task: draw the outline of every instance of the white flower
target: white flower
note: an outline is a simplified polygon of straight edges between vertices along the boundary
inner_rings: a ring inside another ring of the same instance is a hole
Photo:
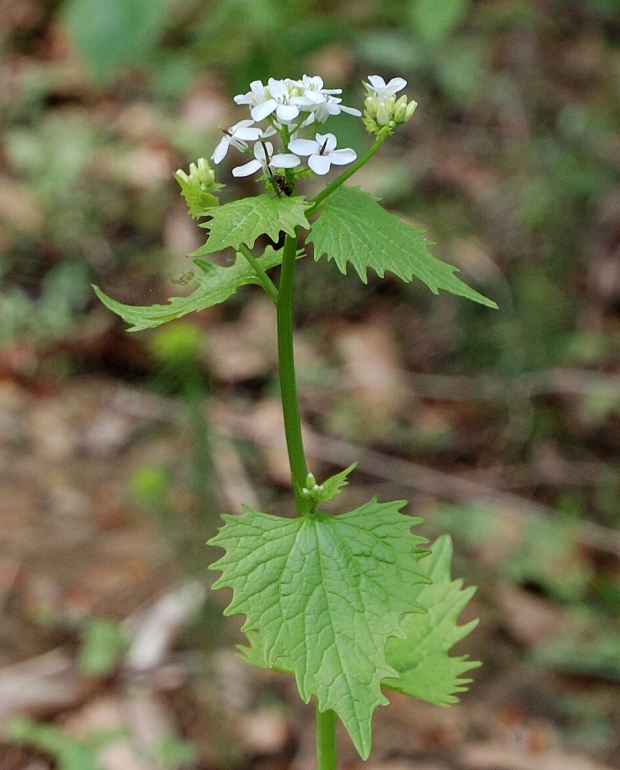
[[[292,103],[303,108],[311,107],[318,104],[325,102],[327,96],[334,94],[340,94],[343,89],[327,89],[323,88],[323,80],[318,76],[311,77],[304,75],[301,81],[294,83],[303,91],[302,95],[292,97]]]
[[[250,91],[245,94],[235,95],[234,100],[237,104],[247,104],[251,107],[254,107],[270,99],[271,97],[267,88],[260,80],[255,80],[250,83]]]
[[[384,101],[395,95],[399,91],[406,87],[407,81],[399,77],[391,79],[387,85],[383,78],[376,75],[367,77],[369,82],[366,86],[370,91],[374,91],[376,100],[379,103]]]
[[[308,156],[308,165],[317,175],[324,175],[328,173],[332,164],[337,165],[345,165],[354,161],[357,156],[354,150],[349,148],[336,150],[337,140],[334,134],[328,133],[324,135],[317,133],[314,140],[296,139],[289,143],[288,148],[297,155]]]
[[[358,109],[345,106],[341,104],[342,99],[327,95],[324,101],[315,105],[311,109],[311,116],[303,123],[301,127],[305,127],[313,122],[324,123],[330,116],[337,115],[343,112],[359,117],[362,113]]]
[[[253,106],[251,110],[252,119],[260,122],[275,112],[277,120],[281,123],[287,124],[294,120],[298,117],[300,111],[298,106],[292,103],[294,96],[294,81],[284,80],[277,80],[270,77],[267,89],[269,97]]]
[[[257,127],[252,128],[254,120],[242,120],[224,132],[224,135],[216,147],[211,157],[215,164],[220,163],[226,155],[231,145],[242,151],[248,148],[247,141],[255,141],[261,137],[263,133],[261,129]]]
[[[300,165],[301,161],[297,155],[289,153],[283,154],[273,154],[273,146],[271,142],[259,142],[254,145],[254,160],[233,169],[232,174],[236,177],[244,177],[254,173],[262,169],[265,173],[268,168],[274,169],[283,168],[292,168]]]

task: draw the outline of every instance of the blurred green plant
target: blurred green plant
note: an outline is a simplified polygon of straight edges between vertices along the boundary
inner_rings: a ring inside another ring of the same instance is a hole
[[[620,623],[617,618],[612,620],[586,604],[581,604],[572,608],[567,615],[561,633],[545,640],[530,652],[529,658],[534,664],[550,669],[588,676],[598,677],[620,682]]]
[[[492,549],[487,559],[493,566],[496,576],[509,582],[537,588],[551,597],[564,602],[576,602],[584,599],[591,583],[593,572],[587,560],[580,556],[576,545],[582,522],[562,514],[551,520],[536,516],[524,515],[515,528],[508,527],[506,519],[491,506],[479,504],[456,505],[442,504],[433,520],[433,526],[439,531],[448,530],[454,537],[456,542],[469,549]]]
[[[76,739],[54,724],[40,722],[27,718],[15,718],[4,727],[3,736],[8,742],[20,745],[32,746],[52,757],[58,770],[103,770],[98,758],[100,751],[110,744],[120,739],[130,739],[127,729],[121,728],[103,731],[83,739]],[[152,748],[136,747],[138,751],[153,761],[158,770],[180,770],[196,761],[197,752],[192,744],[184,740],[169,736],[163,736]]]
[[[201,360],[201,354],[204,343],[204,333],[200,326],[188,321],[177,321],[154,331],[147,344],[155,363],[155,371],[149,383],[152,389],[169,396],[179,396],[184,414],[184,422],[188,435],[189,450],[175,462],[166,466],[144,465],[134,471],[129,486],[134,500],[157,517],[163,532],[174,546],[181,564],[191,574],[203,574],[205,569],[203,554],[203,542],[215,532],[216,484],[213,471],[210,429],[206,415],[209,391]],[[184,491],[183,495],[176,494],[180,486]]]
[[[102,770],[97,758],[99,750],[127,734],[124,730],[113,730],[103,731],[89,738],[80,740],[73,738],[56,725],[38,722],[28,718],[15,718],[7,724],[4,730],[4,738],[12,744],[33,746],[52,757],[57,764],[58,770]]]
[[[78,664],[82,672],[91,677],[100,678],[108,676],[115,671],[122,657],[129,647],[129,640],[120,623],[107,618],[94,618],[87,621],[81,630],[81,642],[78,654]]]
[[[88,302],[90,269],[86,263],[65,261],[49,271],[42,281],[40,294],[37,300],[17,285],[5,282],[0,278],[0,347],[21,339],[40,345],[63,339],[73,331]]]
[[[106,81],[120,66],[149,64],[157,54],[159,39],[168,18],[168,4],[162,0],[107,0],[103,2],[96,0],[68,0],[63,7],[63,17],[75,46],[93,74],[99,81]]]

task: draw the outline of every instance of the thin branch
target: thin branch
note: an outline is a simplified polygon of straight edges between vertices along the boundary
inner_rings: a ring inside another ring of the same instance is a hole
[[[275,304],[277,305],[278,299],[278,290],[256,258],[254,257],[246,246],[243,243],[238,250],[246,259],[255,271],[260,282],[266,292]]]

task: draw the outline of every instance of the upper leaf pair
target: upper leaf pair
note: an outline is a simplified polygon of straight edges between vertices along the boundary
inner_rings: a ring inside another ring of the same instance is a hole
[[[273,197],[266,195],[238,200],[209,210],[210,220],[202,225],[210,230],[206,244],[190,256],[197,258],[228,248],[238,249],[245,244],[251,249],[262,234],[276,241],[281,230],[293,237],[298,227],[310,231],[306,241],[314,244],[314,258],[318,261],[323,254],[334,260],[341,272],[346,273],[348,263],[352,264],[362,280],[367,282],[367,269],[371,268],[382,277],[388,270],[406,282],[417,276],[435,293],[442,289],[491,307],[496,307],[495,303],[469,287],[455,276],[456,269],[434,257],[428,250],[429,242],[422,237],[423,231],[405,224],[398,217],[385,211],[373,197],[357,188],[340,187],[320,205],[317,220],[310,224],[306,215],[313,205],[302,197]],[[253,268],[239,256],[232,266],[207,268],[202,261],[199,265],[207,274],[200,277],[198,287],[189,296],[172,298],[168,304],[143,307],[125,305],[110,298],[97,288],[97,294],[104,303],[132,326],[130,332],[146,329],[222,302],[229,297],[243,284],[260,282]],[[268,248],[260,259],[261,266],[265,271],[282,263],[282,253]]]

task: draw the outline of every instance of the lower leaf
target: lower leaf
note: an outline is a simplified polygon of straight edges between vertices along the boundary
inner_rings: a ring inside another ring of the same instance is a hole
[[[227,553],[210,568],[223,571],[213,588],[232,587],[235,595],[225,614],[243,613],[248,617],[242,629],[248,636],[251,647],[241,650],[247,661],[294,672],[301,696],[306,702],[315,695],[320,711],[333,710],[343,722],[362,758],[369,755],[371,744],[371,718],[376,707],[388,702],[381,690],[381,680],[398,676],[396,668],[386,660],[386,645],[390,637],[405,637],[403,619],[422,610],[416,599],[416,587],[428,580],[420,574],[418,560],[426,553],[419,548],[424,539],[411,534],[411,526],[420,521],[399,513],[404,501],[382,504],[374,500],[353,511],[336,517],[316,512],[296,519],[285,519],[246,508],[243,516],[225,516],[226,524],[209,544],[223,547]]]
[[[471,680],[459,678],[465,671],[481,666],[480,662],[470,661],[465,657],[450,657],[448,653],[455,643],[472,631],[479,621],[475,620],[463,625],[457,625],[457,619],[475,591],[473,587],[463,589],[461,580],[451,581],[450,566],[453,548],[450,537],[443,534],[432,546],[430,555],[420,563],[419,570],[433,582],[417,587],[416,598],[427,610],[425,615],[408,616],[403,619],[406,639],[388,639],[386,653],[387,661],[398,671],[399,677],[384,679],[383,684],[386,688],[439,705],[447,705],[458,700],[454,693],[464,691]]]
[[[200,259],[199,266],[204,273],[197,278],[198,286],[190,295],[183,297],[174,297],[169,300],[167,305],[156,304],[148,306],[134,306],[121,303],[109,297],[96,286],[92,287],[103,304],[132,326],[127,331],[139,331],[149,328],[153,328],[192,312],[196,312],[223,302],[233,295],[241,285],[259,283],[256,273],[242,255],[238,254],[235,263],[227,268]],[[263,269],[267,270],[282,263],[282,250],[275,251],[270,245],[258,260]]]

